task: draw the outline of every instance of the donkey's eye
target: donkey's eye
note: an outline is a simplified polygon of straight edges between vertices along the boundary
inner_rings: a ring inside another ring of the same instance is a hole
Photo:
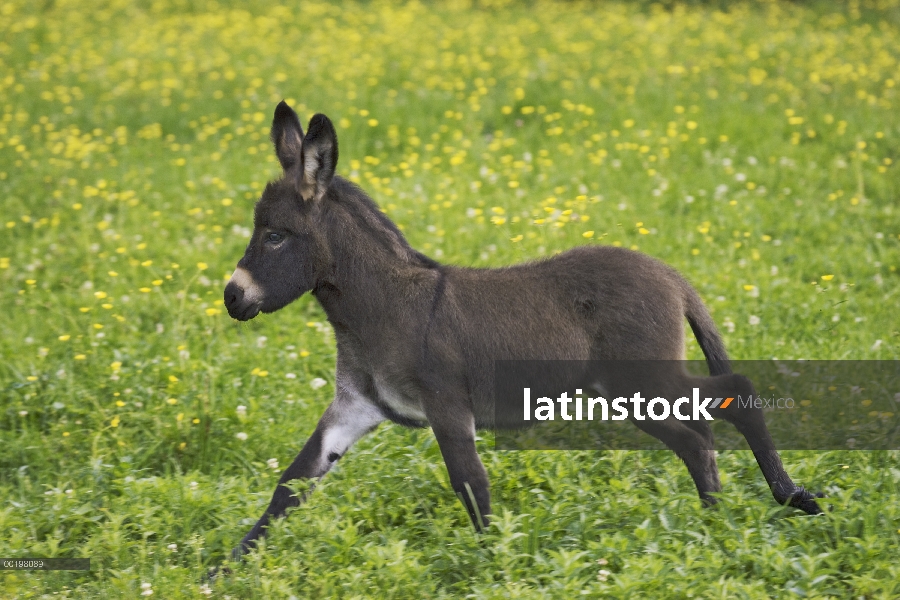
[[[274,232],[270,232],[267,236],[267,241],[270,243],[278,243],[283,240],[283,235],[279,233]]]

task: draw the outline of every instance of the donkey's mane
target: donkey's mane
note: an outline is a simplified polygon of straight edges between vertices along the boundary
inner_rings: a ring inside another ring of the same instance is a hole
[[[396,224],[387,217],[373,200],[359,187],[353,183],[336,175],[330,184],[328,204],[342,206],[362,231],[390,252],[399,254],[414,264],[428,268],[440,268],[440,264],[416,250],[410,245]]]

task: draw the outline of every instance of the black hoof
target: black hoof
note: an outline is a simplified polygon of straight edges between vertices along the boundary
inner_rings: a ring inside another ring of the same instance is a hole
[[[213,583],[217,577],[221,576],[228,577],[231,573],[231,569],[225,565],[221,567],[214,567],[210,568],[202,579],[202,583]]]
[[[717,497],[706,494],[701,494],[700,497],[703,508],[708,509],[714,508],[718,505],[719,501]]]
[[[800,509],[811,515],[823,514],[823,511],[815,499],[824,497],[824,493],[820,492],[813,494],[809,492],[802,487],[797,487],[790,495],[783,499],[778,499],[782,503]]]

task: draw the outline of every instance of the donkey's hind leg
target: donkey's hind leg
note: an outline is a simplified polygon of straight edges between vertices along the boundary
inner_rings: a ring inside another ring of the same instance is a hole
[[[713,434],[708,424],[701,421],[679,421],[671,414],[668,419],[657,421],[646,416],[642,421],[632,415],[631,422],[645,432],[660,440],[684,462],[696,486],[699,495],[704,504],[708,506],[718,502],[714,495],[722,491],[714,448]],[[647,399],[658,397],[673,399],[684,395],[690,388],[685,385],[689,380],[678,361],[623,361],[615,364],[615,369],[604,372],[610,387],[607,393],[611,396],[628,396],[638,381]]]
[[[746,439],[769,486],[776,501],[802,510],[810,514],[819,514],[823,512],[814,498],[824,496],[820,493],[814,495],[802,487],[794,484],[784,467],[765,422],[762,409],[755,406],[745,406],[737,402],[733,402],[723,410],[717,410],[716,414],[734,425]],[[714,382],[718,395],[744,398],[756,396],[752,383],[742,375],[733,374],[710,378],[706,381]]]
[[[656,421],[648,419],[642,421],[632,420],[637,427],[660,440],[678,456],[685,464],[697,488],[699,496],[705,505],[714,505],[718,500],[712,495],[721,492],[721,484],[712,442],[712,433],[708,426],[704,428],[689,427],[671,418],[664,421]]]

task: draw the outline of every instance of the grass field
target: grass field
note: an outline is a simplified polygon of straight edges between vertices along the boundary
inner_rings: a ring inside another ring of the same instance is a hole
[[[222,560],[265,508],[282,468],[290,462],[333,394],[334,338],[315,299],[306,296],[281,312],[240,325],[223,312],[222,288],[247,243],[254,203],[266,182],[280,173],[267,136],[274,106],[285,97],[305,119],[324,111],[337,126],[341,152],[338,173],[363,185],[419,250],[441,261],[474,266],[500,265],[545,256],[581,244],[616,244],[639,249],[678,268],[703,295],[735,359],[897,359],[900,351],[897,305],[900,300],[900,9],[897,2],[704,4],[663,8],[645,3],[305,3],[293,10],[260,1],[120,0],[97,2],[4,0],[0,13],[0,557],[92,557],[91,572],[1,572],[0,597],[461,598],[686,597],[709,598],[900,598],[900,465],[898,452],[784,452],[787,469],[798,483],[827,492],[833,512],[814,519],[775,505],[749,451],[719,453],[725,496],[719,510],[702,510],[685,467],[669,452],[494,452],[489,433],[478,444],[492,481],[496,519],[486,535],[476,536],[453,493],[431,432],[383,426],[353,449],[304,506],[273,528],[267,543],[227,578],[201,585],[200,576]],[[688,357],[702,356],[692,340]]]

